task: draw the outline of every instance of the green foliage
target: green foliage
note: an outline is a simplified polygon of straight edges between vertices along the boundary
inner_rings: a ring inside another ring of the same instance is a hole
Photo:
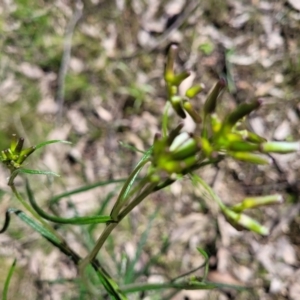
[[[8,274],[5,282],[4,287],[2,294],[2,300],[6,300],[8,299],[7,295],[8,297],[8,290],[11,279],[15,269],[16,263],[16,259],[15,259],[9,270],[9,273]]]
[[[268,235],[268,229],[244,213],[246,210],[281,202],[281,195],[264,196],[256,198],[248,197],[238,204],[231,207],[225,205],[222,200],[205,181],[193,172],[204,166],[217,163],[228,157],[254,164],[268,164],[270,159],[264,154],[271,153],[288,153],[300,150],[297,142],[268,142],[262,137],[246,129],[244,122],[251,112],[259,108],[262,104],[261,100],[255,99],[248,103],[241,104],[223,119],[216,114],[218,104],[226,87],[226,81],[221,78],[212,88],[208,94],[201,112],[194,108],[190,100],[202,91],[203,84],[196,85],[187,90],[185,96],[179,95],[178,86],[190,75],[189,71],[175,72],[175,60],[177,47],[173,45],[170,49],[164,74],[167,90],[167,101],[163,116],[161,133],[157,133],[152,146],[145,152],[136,166],[126,179],[105,181],[89,185],[50,198],[51,209],[63,198],[104,185],[122,183],[120,191],[116,190],[105,197],[96,214],[92,216],[83,216],[75,210],[73,218],[64,218],[47,212],[36,201],[28,180],[26,180],[26,188],[29,204],[18,191],[13,180],[21,173],[33,175],[58,175],[50,171],[40,171],[22,168],[24,161],[36,150],[49,144],[67,141],[53,140],[23,149],[24,139],[13,136],[10,147],[0,152],[0,159],[10,172],[8,184],[16,198],[31,215],[29,216],[21,210],[7,209],[4,225],[0,233],[4,232],[9,226],[11,213],[15,214],[25,223],[65,254],[77,265],[86,290],[93,295],[101,296],[108,295],[113,299],[129,299],[131,293],[160,291],[170,289],[180,290],[185,289],[209,289],[227,287],[227,286],[207,281],[208,263],[208,254],[198,246],[198,253],[204,257],[204,263],[196,269],[163,282],[154,284],[137,282],[140,276],[148,272],[151,264],[160,259],[153,256],[139,273],[135,268],[149,237],[149,233],[153,223],[157,216],[157,210],[149,217],[147,227],[142,234],[135,255],[131,260],[123,256],[126,263],[125,269],[119,266],[124,285],[120,286],[104,267],[105,262],[97,257],[106,241],[114,248],[114,240],[110,240],[111,234],[118,224],[137,206],[147,197],[155,192],[168,186],[187,174],[193,185],[204,190],[210,199],[218,204],[219,210],[231,225],[240,230],[249,230],[262,235]],[[62,236],[46,220],[59,224],[86,225],[81,232],[89,251],[88,255],[84,258],[75,253]],[[174,121],[167,113],[171,106],[179,118],[184,119],[188,113],[195,122],[196,128],[192,133],[184,131],[182,122]],[[80,78],[78,84],[71,83],[72,76],[68,78],[66,86],[66,93],[76,93],[76,86],[81,89],[87,86],[86,77]],[[140,102],[148,90],[132,85],[126,92],[133,96]],[[96,224],[106,224],[100,236],[95,239],[93,234]],[[118,194],[110,213],[106,213],[109,202],[118,191]],[[192,276],[192,274],[201,268],[205,268],[203,277]],[[169,246],[169,240],[162,241],[161,252],[165,251]],[[25,11],[24,18],[30,13]],[[145,168],[147,172],[140,172]]]

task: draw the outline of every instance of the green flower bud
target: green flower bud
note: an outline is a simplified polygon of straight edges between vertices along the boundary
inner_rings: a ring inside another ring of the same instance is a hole
[[[12,138],[10,148],[12,151],[13,152],[15,152],[16,147],[18,143],[17,135],[16,134],[12,134]]]
[[[164,152],[166,147],[166,142],[162,137],[160,133],[156,133],[154,137],[153,148],[153,154],[154,156],[158,156],[159,154]]]
[[[174,173],[179,174],[180,174],[185,170],[191,167],[197,162],[198,158],[196,155],[194,155],[181,160],[167,160],[170,158],[161,156],[158,163],[158,167],[164,170],[170,174]]]
[[[238,132],[243,136],[243,138],[246,140],[250,142],[259,144],[267,141],[266,139],[260,136],[255,133],[251,132],[247,130],[243,130]]]
[[[224,123],[225,126],[231,128],[236,124],[239,120],[248,115],[253,111],[261,106],[262,102],[260,99],[256,99],[258,100],[255,100],[250,103],[244,103],[240,105],[232,112],[228,115]]]
[[[267,142],[262,144],[261,145],[261,152],[268,153],[272,152],[273,153],[279,153],[284,154],[294,152],[296,152],[300,150],[300,143],[298,142]]]
[[[257,197],[249,197],[245,198],[242,202],[231,207],[231,210],[238,213],[243,211],[247,209],[251,209],[256,208],[262,206],[268,205],[279,204],[283,202],[283,199],[281,195],[275,194],[276,195],[272,195]]]
[[[202,137],[201,140],[201,148],[204,154],[208,157],[210,157],[213,152],[214,149],[212,147],[209,141],[204,137]]]
[[[190,102],[189,102],[185,100],[183,102],[183,106],[185,110],[191,117],[195,123],[199,124],[203,121],[202,120],[200,116],[193,107]]]
[[[194,86],[193,86],[186,91],[185,96],[191,99],[192,98],[193,98],[204,89],[204,85],[202,84]]]
[[[13,160],[13,155],[10,149],[5,149],[4,152],[5,157],[7,157],[7,160]]]
[[[217,104],[217,100],[226,85],[226,80],[223,78],[221,78],[210,91],[204,105],[204,112],[206,115],[210,114],[214,112]]]
[[[245,152],[243,151],[249,152],[254,151],[258,151],[260,146],[259,144],[254,144],[243,141],[233,141],[235,142],[231,142],[228,147],[228,150],[235,151],[240,151]]]
[[[2,150],[1,153],[1,160],[4,161],[10,160],[9,159],[6,152],[8,151]]]
[[[16,145],[14,150],[15,154],[19,155],[21,153],[24,143],[24,138],[19,138]]]
[[[164,76],[167,83],[171,82],[173,80],[174,76],[174,68],[175,58],[178,48],[176,45],[171,45],[168,52],[166,65],[165,72]]]
[[[172,106],[178,115],[179,116],[182,118],[186,118],[186,115],[182,107],[182,98],[179,96],[172,96],[170,100],[170,101],[172,105]]]
[[[183,132],[181,133],[177,136],[176,137],[173,142],[170,146],[170,148],[169,148],[171,152],[176,151],[176,150],[190,139],[191,139],[190,133],[189,135],[187,132]]]
[[[173,78],[168,82],[172,85],[179,86],[182,82],[184,80],[188,77],[190,76],[191,72],[189,71],[185,71],[181,73],[173,76]]]
[[[170,145],[172,144],[174,140],[179,134],[184,125],[183,123],[179,123],[177,127],[171,131],[167,140],[167,144]]]
[[[210,115],[210,120],[212,129],[215,134],[219,132],[222,126],[222,124],[220,120],[217,115],[217,114],[214,113]]]
[[[269,164],[273,161],[267,157],[266,157],[248,152],[242,152],[238,151],[240,152],[228,152],[228,155],[238,160],[239,160],[252,163],[255,164]]]
[[[265,236],[269,234],[269,229],[264,226],[260,224],[255,220],[248,216],[244,214],[239,214],[227,208],[225,208],[222,210],[228,222],[234,227],[238,230],[247,229],[249,230]]]
[[[171,155],[172,159],[178,160],[180,159],[184,159],[191,156],[191,155],[195,155],[199,150],[200,148],[199,146],[194,138],[190,138],[177,148],[173,151],[172,150]]]
[[[27,148],[21,151],[20,155],[16,162],[19,164],[22,164],[26,158],[36,150],[36,147],[34,146]]]

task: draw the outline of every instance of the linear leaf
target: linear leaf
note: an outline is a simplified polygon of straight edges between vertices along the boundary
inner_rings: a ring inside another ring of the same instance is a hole
[[[28,216],[23,212],[20,210],[13,208],[9,208],[6,212],[13,213],[16,215],[24,222],[29,226],[40,234],[48,240],[56,245],[59,245],[61,242],[56,236],[47,229],[32,218]]]
[[[23,173],[35,175],[48,175],[58,177],[60,177],[60,175],[54,172],[50,171],[35,170],[29,169],[20,168],[20,169],[15,170],[21,173]]]
[[[61,140],[51,140],[49,141],[43,142],[39,144],[38,143],[35,147],[35,149],[38,149],[50,144],[57,143],[73,144],[69,141]]]
[[[111,222],[113,221],[111,217],[109,216],[102,216],[104,215],[97,216],[85,217],[63,218],[51,215],[48,214],[41,209],[37,204],[32,191],[29,184],[28,180],[26,180],[26,189],[29,200],[32,206],[39,215],[44,218],[48,220],[56,223],[65,224],[84,225],[98,223],[104,223]]]
[[[153,283],[138,283],[126,285],[120,287],[123,292],[127,294],[132,293],[143,291],[148,291],[161,290],[170,288],[181,290],[206,290],[218,288],[229,288],[239,290],[245,290],[248,288],[241,286],[225,284],[210,282],[204,282],[194,279],[192,280],[187,280],[180,282]]]
[[[15,269],[16,263],[16,259],[14,259],[13,263],[10,268],[6,279],[5,281],[4,288],[2,294],[2,298],[3,300],[7,300],[9,298],[7,298],[9,286],[11,279]]]
[[[52,205],[60,201],[60,199],[76,194],[84,192],[98,187],[107,185],[112,184],[124,182],[127,180],[125,179],[116,179],[114,180],[102,181],[94,183],[94,184],[87,185],[70,191],[62,193],[58,195],[51,198],[49,202],[50,202],[50,205]]]

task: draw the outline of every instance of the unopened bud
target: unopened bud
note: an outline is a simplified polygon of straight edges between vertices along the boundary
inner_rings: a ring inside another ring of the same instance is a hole
[[[190,76],[191,72],[189,71],[185,71],[181,73],[173,76],[173,78],[168,82],[171,84],[177,86],[179,86],[182,82],[184,80],[188,77]]]
[[[258,145],[260,144],[255,144],[242,141],[234,141],[229,144],[228,149],[232,151],[238,151],[245,152],[258,151],[260,146]]]
[[[177,149],[185,143],[191,138],[190,134],[187,133],[187,132],[183,132],[181,133],[177,136],[176,137],[173,142],[170,146],[170,148],[169,148],[171,152],[175,151]]]
[[[267,157],[252,153],[248,152],[244,152],[238,151],[240,152],[228,152],[228,155],[238,160],[239,160],[252,163],[255,164],[263,164],[261,165],[268,164],[269,164],[273,161]]]
[[[184,125],[181,121],[181,123],[179,123],[177,127],[171,131],[168,137],[167,142],[168,145],[171,145],[176,137],[180,134],[181,129],[182,129]]]
[[[221,128],[222,124],[220,120],[217,115],[217,114],[214,113],[210,115],[210,120],[212,129],[214,133],[218,133]]]
[[[243,211],[247,209],[251,209],[267,205],[279,204],[283,202],[283,199],[281,195],[277,194],[273,195],[272,195],[257,197],[249,197],[245,198],[242,202],[231,207],[231,210],[238,213]]]
[[[22,150],[19,157],[16,162],[19,164],[22,164],[26,158],[36,150],[36,148],[37,147],[33,146]]]
[[[17,142],[16,146],[14,150],[15,154],[18,155],[21,153],[23,146],[24,142],[24,138],[19,138]]]
[[[232,112],[228,115],[225,121],[225,126],[227,126],[230,128],[232,128],[239,120],[248,115],[253,111],[261,106],[262,102],[260,99],[256,99],[258,100],[255,100],[250,103],[245,103],[241,104]]]
[[[195,155],[200,148],[199,147],[195,139],[194,138],[190,138],[186,141],[175,150],[171,152],[171,155],[172,159],[179,160],[184,159],[191,156],[191,155]]]
[[[191,99],[192,98],[193,98],[199,93],[203,90],[204,86],[205,85],[201,84],[199,85],[193,86],[186,91],[185,96]]]
[[[221,93],[224,88],[225,88],[226,84],[226,80],[223,78],[221,78],[210,91],[208,96],[205,102],[204,107],[204,113],[207,115],[212,113],[215,111],[217,103],[217,100]]]
[[[172,96],[170,100],[171,104],[173,108],[176,112],[181,118],[186,118],[186,115],[182,107],[182,98],[179,96]]]
[[[170,46],[169,51],[167,56],[167,60],[166,65],[164,77],[165,77],[166,82],[168,82],[168,83],[172,81],[174,77],[174,68],[175,58],[177,51],[178,47],[174,44]]]
[[[265,236],[269,234],[269,229],[264,226],[260,224],[255,220],[248,216],[244,214],[240,214],[233,211],[227,208],[226,208],[222,210],[228,222],[234,227],[238,230],[247,229],[249,230]]]
[[[191,103],[185,100],[183,103],[183,106],[185,110],[191,117],[195,123],[200,124],[202,121],[201,117],[196,111],[191,104]]]
[[[273,153],[279,153],[283,154],[287,153],[296,152],[300,150],[300,143],[298,142],[267,142],[262,144],[261,145],[261,152],[268,153],[272,152]]]
[[[201,148],[204,154],[208,157],[210,157],[213,152],[213,150],[214,150],[209,142],[207,138],[202,137],[201,140]]]
[[[248,141],[254,143],[262,143],[267,141],[266,139],[260,136],[255,133],[251,132],[247,130],[244,130],[243,133],[242,132],[244,138]]]

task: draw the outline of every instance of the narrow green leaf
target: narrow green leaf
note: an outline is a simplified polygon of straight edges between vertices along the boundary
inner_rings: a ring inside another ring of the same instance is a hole
[[[113,179],[115,180],[102,181],[98,182],[88,185],[66,192],[60,194],[53,197],[49,200],[50,205],[56,204],[58,202],[63,198],[68,197],[72,195],[81,193],[98,187],[107,185],[112,184],[121,183],[126,181],[126,179]]]
[[[6,279],[4,284],[4,288],[2,294],[2,300],[6,300],[8,299],[7,294],[8,296],[8,291],[10,282],[15,269],[16,263],[16,259],[14,259],[13,263],[10,268]]]
[[[51,140],[49,141],[43,142],[39,144],[38,143],[35,147],[35,149],[38,149],[50,144],[57,143],[73,144],[69,141],[61,140]]]
[[[29,185],[29,183],[27,179],[26,181],[26,189],[29,200],[32,206],[39,215],[44,218],[52,222],[63,224],[85,225],[89,224],[98,223],[104,223],[113,222],[113,219],[109,216],[97,216],[85,217],[63,218],[59,217],[50,215],[43,211],[37,204],[32,191]]]
[[[128,299],[125,294],[121,291],[118,285],[104,270],[98,269],[97,272],[99,279],[104,287],[108,294],[114,298],[111,299],[118,300],[128,300]]]
[[[208,282],[202,282],[192,281],[187,280],[187,281],[182,282],[178,282],[156,283],[143,283],[133,284],[121,286],[121,290],[126,294],[139,292],[144,291],[151,291],[169,289],[174,288],[172,289],[185,290],[207,290],[217,288],[219,287],[219,284],[212,283]]]
[[[54,172],[50,171],[35,170],[29,169],[19,168],[17,171],[22,173],[34,175],[45,175],[49,176],[49,175],[51,176],[60,177],[60,175]]]
[[[198,252],[203,256],[205,260],[204,265],[205,269],[204,270],[203,281],[207,281],[206,280],[208,274],[209,268],[209,257],[206,251],[203,249],[199,247],[197,247]]]
[[[13,209],[15,208],[11,208],[7,210],[7,212],[16,214],[19,218],[29,226],[39,233],[44,237],[51,242],[56,245],[60,245],[61,243],[61,241],[53,234],[49,231],[43,226],[32,218],[28,216],[23,212],[21,210]]]
[[[205,282],[208,272],[209,265],[208,262],[209,258],[206,252],[201,248],[197,247],[198,252],[204,257],[205,261],[199,266],[187,272],[176,277],[172,279],[172,282],[178,282],[178,280],[182,278],[192,274],[193,273],[194,273],[200,269],[204,267],[204,275],[202,279],[202,282]]]
[[[145,151],[139,149],[129,144],[125,143],[121,141],[119,143],[122,147],[126,148],[135,152],[139,152],[140,153],[145,154]]]
[[[10,212],[7,210],[5,214],[5,219],[4,224],[1,230],[0,229],[0,234],[5,232],[7,229],[10,223]]]

